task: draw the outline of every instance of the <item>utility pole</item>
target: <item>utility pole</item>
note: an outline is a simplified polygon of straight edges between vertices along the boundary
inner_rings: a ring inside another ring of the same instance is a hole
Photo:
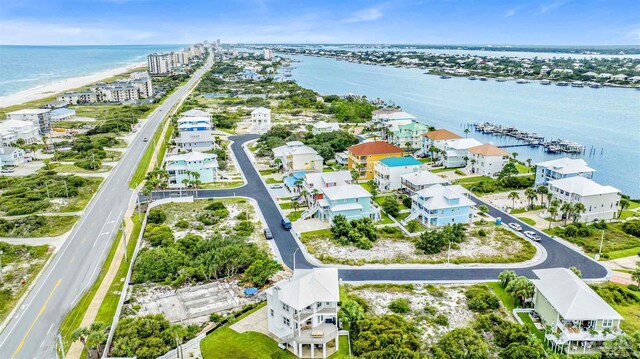
[[[450,264],[450,254],[451,246],[451,242],[449,239],[448,247],[447,260],[447,264]]]
[[[137,189],[136,194],[137,207],[139,218],[140,223],[142,223],[141,206],[139,189],[138,191]]]
[[[123,241],[124,247],[124,255],[125,261],[128,261],[127,248],[127,243],[125,227],[124,222],[124,218],[121,223],[121,228]]]
[[[48,182],[45,182],[46,191],[47,193],[47,197],[50,201],[51,198],[50,197],[48,186]]]
[[[603,255],[602,254],[602,250],[604,237],[604,228],[602,231],[600,244],[599,249],[599,256]]]
[[[1,254],[2,256],[3,252],[4,251],[0,250],[0,279],[3,285],[5,284],[4,277],[2,269]]]

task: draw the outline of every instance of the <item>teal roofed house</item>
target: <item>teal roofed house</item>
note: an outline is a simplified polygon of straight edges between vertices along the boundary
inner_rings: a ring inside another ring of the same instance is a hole
[[[375,163],[374,168],[374,181],[376,182],[379,191],[391,191],[401,188],[401,177],[407,174],[422,171],[424,164],[413,157],[408,156],[406,157],[395,157],[382,159]]]
[[[420,148],[422,145],[422,135],[426,133],[428,129],[428,126],[414,119],[412,120],[400,120],[390,121],[386,124],[388,128],[383,132],[386,132],[386,138],[388,142],[402,148]]]

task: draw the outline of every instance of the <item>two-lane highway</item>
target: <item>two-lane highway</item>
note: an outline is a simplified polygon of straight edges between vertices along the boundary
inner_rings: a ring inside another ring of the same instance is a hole
[[[542,239],[540,243],[548,253],[546,259],[541,263],[527,267],[505,265],[498,267],[484,267],[436,266],[419,265],[401,268],[391,266],[387,268],[355,267],[339,269],[339,276],[345,281],[388,281],[392,282],[405,281],[481,281],[496,280],[500,272],[506,269],[512,269],[518,274],[533,278],[533,269],[575,266],[580,269],[584,279],[601,279],[607,275],[607,270],[600,264],[553,239],[544,233],[476,198],[472,198],[477,204],[486,204],[492,217],[502,217],[503,222],[508,223],[515,222],[521,225],[523,231],[532,230],[539,234]],[[314,265],[307,261],[291,233],[282,229],[280,225],[281,214],[242,146],[246,142],[255,139],[256,135],[240,135],[230,137],[234,141],[231,148],[247,181],[247,185],[235,189],[221,190],[198,190],[198,198],[210,198],[236,196],[250,197],[256,200],[270,229],[274,235],[274,241],[286,265],[292,268],[294,253],[296,260],[296,268],[310,268]],[[177,192],[164,191],[154,194],[155,198],[175,196]]]
[[[142,156],[150,142],[144,142],[143,138],[151,138],[171,108],[190,92],[192,87],[211,66],[214,56],[210,56],[205,66],[198,70],[187,83],[179,88],[164,101],[146,121],[131,145],[86,209],[76,226],[50,264],[46,267],[33,288],[0,335],[0,358],[47,358],[55,358],[55,339],[60,322],[66,313],[73,307],[84,292],[95,280],[114,238],[133,192],[129,187],[129,182]]]

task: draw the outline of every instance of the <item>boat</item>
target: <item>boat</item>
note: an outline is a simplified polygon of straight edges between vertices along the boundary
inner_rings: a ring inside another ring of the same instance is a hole
[[[496,81],[499,82],[505,82],[508,80],[505,78],[497,78]]]
[[[468,77],[469,80],[476,80],[476,77],[472,76]]]
[[[540,83],[542,85],[550,85],[551,83],[551,81],[549,80],[541,80]]]
[[[563,81],[556,83],[556,86],[564,86],[562,87],[567,86],[570,85],[566,82],[561,82]]]
[[[480,81],[487,81],[487,78],[485,77],[480,77]]]
[[[597,83],[590,83],[589,86],[590,88],[594,88],[596,89],[601,87],[601,85]]]
[[[529,81],[525,79],[518,79],[516,82],[516,83],[521,84],[525,84],[529,83]]]
[[[581,88],[585,85],[582,82],[578,81],[571,83],[572,88],[573,87]]]
[[[440,79],[449,79],[452,77],[447,75],[446,75],[442,75],[441,74]]]

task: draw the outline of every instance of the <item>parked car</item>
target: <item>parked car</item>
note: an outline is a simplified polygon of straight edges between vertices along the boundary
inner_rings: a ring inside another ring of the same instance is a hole
[[[272,240],[274,237],[269,228],[267,227],[266,226],[263,230],[264,235],[267,240]]]
[[[514,230],[519,231],[523,230],[522,229],[522,227],[517,223],[509,223],[508,226]]]
[[[148,138],[146,136],[143,140],[144,142],[148,142]]]
[[[12,168],[4,168],[0,171],[3,173],[13,173],[14,171],[14,169]]]
[[[541,239],[541,237],[539,235],[532,231],[525,231],[524,234],[526,237],[534,241],[540,241]]]
[[[283,187],[283,185],[281,184],[274,184],[276,185],[272,185],[271,188],[274,189],[282,189]]]
[[[284,229],[288,231],[292,229],[292,225],[291,221],[287,218],[283,218],[281,221],[281,224]]]

